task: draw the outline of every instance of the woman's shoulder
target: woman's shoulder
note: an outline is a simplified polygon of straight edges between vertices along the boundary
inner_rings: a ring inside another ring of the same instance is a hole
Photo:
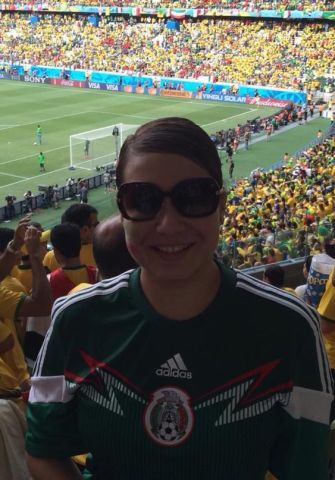
[[[97,306],[107,302],[109,303],[114,302],[123,297],[124,292],[128,295],[127,291],[129,286],[130,277],[133,271],[130,270],[115,277],[103,280],[93,285],[89,285],[55,301],[52,311],[53,318],[65,313],[69,313],[71,315],[75,312],[83,312],[83,313],[95,311],[98,316]]]
[[[236,287],[239,291],[248,297],[247,302],[251,308],[258,306],[258,311],[267,312],[268,316],[272,311],[274,317],[277,316],[283,320],[289,320],[290,316],[299,317],[304,323],[307,319],[307,323],[314,322],[318,322],[318,318],[316,311],[309,306],[293,292],[278,288],[243,272],[238,271],[236,274]]]

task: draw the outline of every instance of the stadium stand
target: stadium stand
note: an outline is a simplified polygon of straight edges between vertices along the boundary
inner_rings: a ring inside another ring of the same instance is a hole
[[[207,76],[215,81],[294,88],[317,88],[321,85],[318,79],[330,73],[334,60],[335,28],[329,28],[329,23],[296,23],[222,19],[188,19],[180,22],[180,31],[168,29],[162,20],[154,21],[141,17],[140,20],[108,17],[101,17],[98,26],[93,26],[84,15],[38,15],[38,22],[31,24],[29,14],[14,14],[4,13],[1,20],[0,45],[0,61],[13,63],[18,62],[28,65],[42,65],[128,73],[135,72],[148,75],[158,75],[183,78],[196,78]]]
[[[290,11],[294,10],[303,11],[324,11],[333,10],[334,6],[332,0],[275,0],[271,1],[253,0],[221,0],[215,1],[203,0],[201,3],[194,0],[177,0],[173,2],[173,8],[205,8],[209,10],[215,10],[219,8],[224,9],[236,9],[246,12],[250,12],[260,10],[269,10]],[[158,7],[158,2],[152,0],[144,1],[124,0],[121,4],[129,6],[140,6],[143,8],[153,8]],[[71,5],[108,6],[115,6],[117,2],[111,1],[98,2],[97,0],[78,0],[71,2]],[[38,8],[43,3],[33,0],[22,0],[20,5]],[[54,1],[50,1],[46,4],[50,10],[59,7],[60,2]],[[6,1],[2,3],[2,10],[13,9],[13,3]],[[171,1],[167,0],[163,0],[159,2],[159,6],[164,7],[171,7]]]
[[[227,215],[222,228],[221,240],[218,251],[219,256],[223,257],[235,267],[244,268],[272,263],[297,257],[303,257],[321,250],[322,239],[328,235],[335,235],[334,199],[335,181],[335,137],[333,136],[324,142],[306,150],[297,158],[295,164],[287,164],[267,172],[259,170],[251,173],[249,179],[240,179],[229,193]]]

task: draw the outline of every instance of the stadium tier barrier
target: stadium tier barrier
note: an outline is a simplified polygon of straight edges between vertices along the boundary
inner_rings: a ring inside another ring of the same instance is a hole
[[[24,67],[18,64],[10,65],[11,74],[7,72],[8,65],[2,65],[2,72],[0,68],[0,79],[20,81],[27,83],[56,85],[60,86],[139,94],[145,94],[154,96],[159,95],[168,97],[185,98],[194,98],[207,101],[226,102],[282,107],[291,102],[298,104],[306,104],[307,92],[290,89],[278,88],[269,88],[257,85],[239,85],[238,94],[231,94],[233,84],[207,81],[191,80],[169,77],[157,77],[131,76],[110,72],[91,72],[91,80],[85,80],[85,70],[63,70],[58,68],[43,66],[31,66],[29,75],[24,73]]]
[[[238,6],[222,5],[214,5],[201,8],[201,4],[196,8],[176,8],[160,5],[157,7],[136,6],[104,5],[101,3],[98,5],[85,5],[56,2],[47,3],[37,2],[34,5],[17,2],[8,4],[4,3],[0,6],[2,11],[19,12],[50,13],[76,13],[91,14],[91,23],[98,23],[101,15],[126,15],[133,17],[149,16],[155,18],[167,18],[173,21],[179,21],[189,17],[196,18],[216,16],[226,17],[259,18],[269,19],[268,18],[284,19],[287,21],[293,21],[299,19],[333,19],[335,14],[333,6],[324,4],[324,10],[320,5],[305,9],[273,8],[260,8],[255,6],[253,9],[246,3],[247,7],[241,8]]]

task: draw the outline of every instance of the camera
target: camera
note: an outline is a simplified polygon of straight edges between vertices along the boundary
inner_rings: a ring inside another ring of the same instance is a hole
[[[119,136],[119,129],[116,125],[113,129],[112,134],[114,136]]]

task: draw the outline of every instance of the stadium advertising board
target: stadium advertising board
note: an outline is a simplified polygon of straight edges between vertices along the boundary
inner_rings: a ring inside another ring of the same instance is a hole
[[[50,83],[50,84],[63,86],[72,87],[77,87],[81,88],[85,86],[85,82],[78,81],[74,80],[63,79],[55,78],[51,78],[53,79],[48,79],[49,81],[45,83]]]
[[[28,83],[32,83],[43,84],[48,83],[46,80],[48,79],[45,77],[39,77],[31,75],[24,75],[23,77],[23,81]]]
[[[0,72],[0,79],[11,80],[26,82],[31,83],[40,83],[40,84],[45,83],[49,83],[51,82],[45,81],[32,81],[32,79],[33,77],[23,75],[7,73],[8,72]],[[46,80],[48,79],[43,79]]]
[[[273,98],[251,97],[247,96],[249,97],[246,97],[246,103],[248,104],[259,105],[275,107],[285,107],[291,101],[287,100],[281,100]]]
[[[121,88],[116,84],[111,84],[100,82],[86,81],[83,86],[86,88],[98,90],[120,91],[121,91]]]
[[[106,84],[106,90],[113,91],[121,91],[121,87],[120,89],[119,85],[115,84]]]
[[[236,95],[232,95],[217,93],[196,92],[170,89],[162,89],[151,87],[141,87],[133,85],[125,85],[110,83],[91,81],[86,81],[58,78],[49,78],[46,76],[41,77],[34,75],[15,75],[4,72],[0,72],[0,79],[16,80],[28,83],[41,84],[49,84],[70,87],[85,88],[99,90],[142,94],[159,95],[170,97],[187,98],[197,98],[201,100],[212,101],[242,103],[257,105],[262,105],[282,108],[291,102],[296,103],[304,103],[307,95],[303,92],[298,92],[282,90],[280,92],[270,89],[263,88],[260,97],[256,97],[246,94]],[[244,90],[241,85],[240,90]]]
[[[11,3],[6,7],[10,11],[29,11],[40,12],[51,11],[93,14],[104,15],[119,14],[133,16],[147,15],[181,20],[187,17],[196,18],[206,16],[240,17],[247,18],[283,18],[288,20],[301,19],[312,19],[328,18],[333,20],[335,14],[334,10],[330,11],[314,10],[257,9],[249,11],[245,9],[217,7],[209,9],[207,8],[177,8],[163,7],[149,8],[137,6],[114,6],[110,5],[106,6],[74,5],[65,2],[57,4],[44,2],[40,1],[35,4]]]
[[[150,95],[157,95],[158,91],[158,89],[156,88],[148,88],[147,93]]]
[[[192,98],[192,92],[188,92],[184,91],[174,90],[160,89],[159,94],[163,96],[168,96],[184,98]]]
[[[243,103],[247,103],[247,98],[244,96],[228,95],[222,94],[208,93],[204,93],[200,92],[200,94],[197,94],[197,98],[204,100],[214,101],[229,102]]]
[[[119,91],[120,89],[118,85],[114,84],[108,84],[100,82],[84,81],[72,80],[58,79],[52,78],[54,79],[46,79],[49,80],[45,83],[50,83],[54,85],[57,85],[70,87],[85,88],[91,89],[100,90]]]

